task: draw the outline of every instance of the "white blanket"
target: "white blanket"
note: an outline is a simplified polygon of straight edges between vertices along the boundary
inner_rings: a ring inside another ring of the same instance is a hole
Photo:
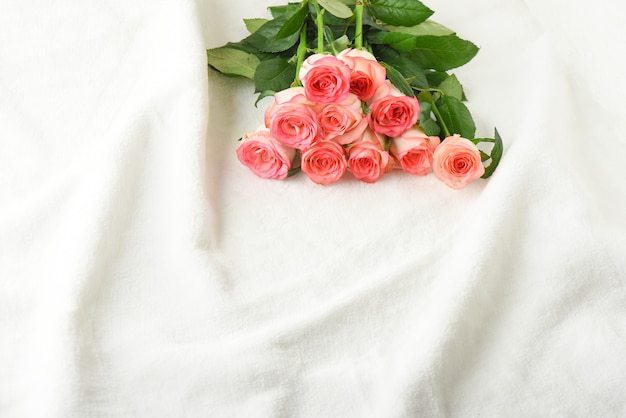
[[[205,50],[246,36],[242,17],[269,17],[266,6],[284,1],[151,0],[33,1],[4,0],[0,13],[0,417],[519,417],[537,416],[612,417],[626,416],[626,187],[623,167],[626,154],[626,57],[621,53],[626,32],[616,1],[517,0],[427,1],[436,19],[482,47],[476,59],[456,72],[467,92],[480,135],[490,136],[495,124],[505,140],[505,156],[494,176],[456,192],[434,178],[392,173],[371,186],[348,178],[330,187],[317,186],[301,175],[284,182],[258,179],[235,158],[238,137],[260,125],[267,100],[255,108],[252,84],[207,71]]]

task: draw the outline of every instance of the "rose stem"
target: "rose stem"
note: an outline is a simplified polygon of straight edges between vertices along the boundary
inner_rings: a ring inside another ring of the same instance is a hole
[[[323,22],[323,15],[324,11],[319,8],[317,1],[312,1],[317,14],[316,18],[317,32],[317,50],[316,52],[321,54],[324,53],[324,45]]]
[[[300,39],[299,44],[297,50],[297,61],[296,65],[295,78],[292,86],[301,86],[302,84],[299,78],[300,69],[305,58],[307,48],[306,43],[307,45],[306,31],[307,33],[307,24],[308,23],[304,22],[300,35]]]
[[[432,107],[432,109],[436,117],[444,131],[445,136],[447,137],[451,136],[449,131],[438,108],[433,100],[431,103]]]
[[[358,50],[363,48],[363,36],[362,38],[363,32],[363,2],[360,0],[356,0],[355,13],[356,22],[355,31],[355,46]]]

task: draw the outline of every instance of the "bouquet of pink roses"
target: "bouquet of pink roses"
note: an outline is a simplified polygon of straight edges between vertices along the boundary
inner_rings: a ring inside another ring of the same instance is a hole
[[[470,42],[461,39],[448,29],[428,19],[433,12],[417,0],[371,0],[367,3],[336,0],[305,0],[301,2],[270,8],[273,20],[249,19],[244,21],[252,34],[244,40],[207,51],[209,65],[225,74],[254,79],[259,99],[272,95],[275,100],[265,109],[264,124],[255,131],[245,134],[237,151],[238,159],[260,177],[283,179],[302,170],[314,183],[328,185],[340,180],[347,171],[358,180],[373,183],[396,167],[416,176],[432,173],[449,186],[458,190],[479,177],[486,178],[493,173],[502,155],[502,143],[497,131],[494,138],[474,138],[475,128],[472,117],[464,103],[465,95],[458,79],[446,71],[467,63],[479,49]],[[493,143],[489,153],[477,145]]]

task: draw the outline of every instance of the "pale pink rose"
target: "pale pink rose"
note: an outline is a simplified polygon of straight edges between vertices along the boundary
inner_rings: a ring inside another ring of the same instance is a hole
[[[274,139],[267,128],[261,127],[256,132],[244,134],[242,141],[236,151],[238,158],[242,164],[249,168],[253,173],[260,177],[278,179],[286,179],[296,152],[294,149],[285,146]]]
[[[360,100],[365,101],[370,100],[378,88],[385,82],[386,76],[386,71],[384,67],[378,63],[375,57],[367,51],[356,49],[345,49],[338,54],[337,58],[347,64],[352,71],[350,81],[350,91],[358,96]]]
[[[361,102],[355,94],[350,94],[347,99],[339,103],[318,104],[317,115],[318,126],[321,132],[319,134],[323,140],[332,140],[342,145],[345,145],[355,141],[360,137],[367,126],[367,121],[363,113]]]
[[[391,154],[398,162],[402,169],[406,172],[416,175],[426,175],[432,171],[433,158],[433,154],[440,142],[439,136],[429,136],[425,134],[423,130],[417,127],[410,128],[399,137],[392,138],[390,149]]]
[[[448,137],[438,146],[434,153],[433,162],[433,170],[436,177],[453,189],[461,189],[474,180],[480,178],[484,173],[484,166],[482,165],[480,153],[476,145],[469,140],[457,134]]]
[[[384,95],[377,93],[369,106],[370,112],[367,117],[370,128],[378,133],[386,135],[390,137],[397,137],[417,123],[420,110],[419,102],[416,98],[403,95],[397,95],[397,89],[393,88],[389,88],[385,83],[380,90],[388,89],[388,94]]]
[[[295,101],[289,101],[278,105],[272,110],[272,114],[268,121],[271,134],[278,141],[287,146],[292,148],[303,149],[318,141],[318,133],[317,116],[312,105]]]
[[[386,138],[370,129],[366,129],[361,139],[351,145],[348,150],[348,170],[358,179],[365,182],[372,183],[377,182],[382,176],[393,168],[392,160],[389,154],[385,149],[385,144]]]
[[[313,182],[323,185],[328,185],[337,182],[345,173],[347,166],[346,156],[344,148],[335,142],[323,141],[315,144],[302,152],[301,165],[302,170]]]
[[[350,91],[350,81],[351,71],[349,67],[335,56],[322,54],[313,54],[306,59],[302,65],[298,76],[303,84],[306,96],[310,100],[314,102],[325,103],[335,103],[340,102],[346,99]]]
[[[271,123],[271,119],[273,115],[280,106],[281,105],[289,102],[305,104],[312,106],[315,104],[307,99],[306,100],[304,89],[302,86],[288,88],[279,92],[275,93],[273,102],[268,107],[265,112],[264,118],[265,126],[270,127]]]

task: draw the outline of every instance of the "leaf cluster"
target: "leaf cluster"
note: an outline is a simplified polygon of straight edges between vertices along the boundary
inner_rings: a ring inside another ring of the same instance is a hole
[[[208,65],[226,75],[253,79],[258,100],[300,83],[297,77],[298,67],[304,56],[319,52],[337,53],[343,49],[359,47],[369,50],[386,69],[388,79],[404,94],[417,97],[421,107],[418,125],[429,135],[436,135],[443,138],[456,133],[477,143],[494,144],[489,154],[481,149],[483,160],[490,162],[484,177],[489,177],[498,164],[502,153],[502,142],[497,130],[493,138],[475,138],[476,127],[466,103],[467,99],[462,85],[451,71],[470,62],[480,49],[475,44],[458,36],[454,31],[430,19],[434,12],[418,0],[303,0],[269,8],[272,19],[243,19],[250,35],[238,42],[232,42],[220,47],[207,50]]]

